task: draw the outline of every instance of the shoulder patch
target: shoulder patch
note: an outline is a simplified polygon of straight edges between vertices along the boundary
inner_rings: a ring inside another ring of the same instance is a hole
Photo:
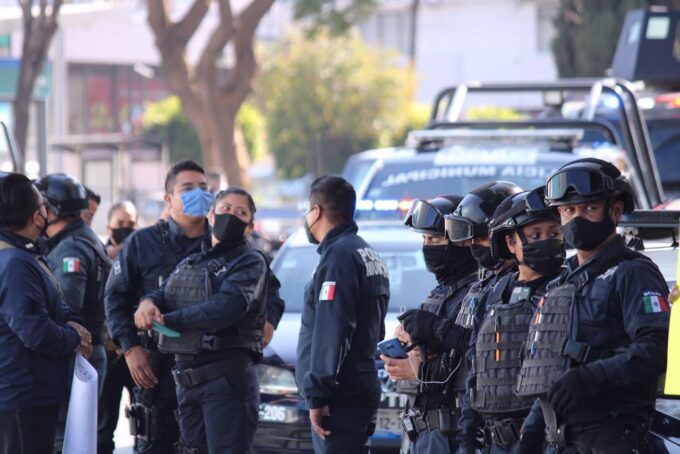
[[[73,257],[64,257],[62,263],[62,269],[63,273],[75,273],[80,271],[80,259]]]
[[[336,282],[332,281],[327,281],[322,284],[319,299],[319,301],[333,301],[335,294]]]
[[[666,298],[657,292],[649,291],[644,293],[642,298],[644,306],[645,313],[656,313],[669,312],[669,306],[666,300]]]

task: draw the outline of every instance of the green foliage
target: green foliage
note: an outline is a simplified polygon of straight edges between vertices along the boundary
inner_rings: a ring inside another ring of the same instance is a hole
[[[202,164],[202,158],[200,141],[197,133],[187,116],[183,111],[181,102],[177,96],[170,96],[160,101],[146,103],[142,121],[144,137],[155,141],[167,143],[171,162],[175,162],[185,159],[190,159]],[[260,158],[266,154],[266,122],[260,110],[252,103],[248,101],[242,105],[237,117],[237,124],[241,127],[250,156],[254,159]]]
[[[264,157],[267,152],[267,141],[266,137],[267,131],[265,118],[259,108],[252,102],[246,101],[241,107],[237,115],[236,120],[242,131],[248,152],[252,160],[258,160]]]
[[[401,127],[397,130],[393,132],[387,131],[377,146],[386,147],[404,144],[405,141],[409,132],[413,130],[417,130],[425,128],[430,118],[431,106],[428,104],[421,104],[413,102],[409,105],[406,111],[406,116]]]
[[[555,21],[557,34],[552,44],[553,55],[557,66],[560,77],[596,77],[603,76],[611,64],[620,32],[627,12],[632,9],[647,7],[650,3],[658,3],[651,0],[562,0],[559,14]]]
[[[293,9],[294,19],[309,19],[308,23],[308,30],[312,35],[316,35],[323,30],[330,31],[331,34],[344,34],[350,29],[352,25],[360,22],[370,14],[378,4],[377,0],[353,0],[340,6],[333,0],[298,0],[294,2]]]
[[[286,177],[299,177],[309,172],[316,173],[338,172],[350,154],[394,141],[393,131],[401,131],[406,125],[408,108],[414,91],[414,79],[412,71],[397,64],[396,54],[367,47],[358,36],[351,34],[335,37],[321,31],[311,40],[294,34],[287,42],[273,45],[261,61],[265,63],[264,71],[258,82],[257,89],[265,100],[270,148],[276,159],[280,173]]]
[[[168,146],[171,162],[176,162],[185,159],[190,159],[202,165],[201,145],[197,133],[186,114],[182,110],[182,104],[178,97],[171,96],[157,102],[146,102],[142,120],[143,132],[146,137],[159,142],[165,142]]]

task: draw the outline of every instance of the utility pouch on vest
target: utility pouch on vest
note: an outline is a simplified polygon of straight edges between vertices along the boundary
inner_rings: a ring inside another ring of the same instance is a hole
[[[576,289],[573,283],[566,283],[551,290],[542,300],[531,322],[528,335],[524,344],[522,367],[518,373],[516,395],[522,397],[538,397],[546,394],[550,389],[553,383],[562,375],[569,365],[570,357],[565,355],[565,348],[568,341],[571,328],[572,307]],[[576,344],[568,348],[577,358],[588,354],[588,349]]]

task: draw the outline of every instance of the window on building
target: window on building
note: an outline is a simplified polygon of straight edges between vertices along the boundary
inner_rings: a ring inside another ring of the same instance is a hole
[[[536,48],[538,52],[550,52],[553,40],[556,35],[556,29],[554,21],[558,14],[559,10],[555,7],[537,7],[536,34]]]
[[[364,22],[360,28],[363,37],[366,42],[373,45],[379,45],[383,47],[396,50],[403,54],[408,54],[410,46],[409,40],[411,36],[410,29],[411,24],[410,15],[410,10],[404,10],[402,11],[379,11]]]

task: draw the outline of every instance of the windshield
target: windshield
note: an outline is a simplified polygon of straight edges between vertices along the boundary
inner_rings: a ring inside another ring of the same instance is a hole
[[[400,162],[387,164],[376,173],[361,201],[357,205],[356,217],[362,219],[387,219],[403,217],[408,207],[402,207],[400,201],[418,198],[432,198],[440,195],[453,194],[464,195],[477,186],[493,180],[503,180],[512,182],[527,190],[543,185],[550,174],[562,164],[552,163],[543,165],[529,164],[474,164],[436,165],[429,163]]]
[[[400,312],[402,306],[406,309],[416,308],[422,300],[436,285],[433,275],[426,270],[420,246],[416,250],[415,243],[411,243],[406,246],[397,244],[375,248],[388,267],[390,284],[390,291],[389,312]],[[304,288],[311,278],[318,261],[318,255],[314,246],[301,246],[282,249],[273,265],[273,270],[281,283],[280,295],[284,299],[286,306],[286,312],[302,312],[304,300]]]

